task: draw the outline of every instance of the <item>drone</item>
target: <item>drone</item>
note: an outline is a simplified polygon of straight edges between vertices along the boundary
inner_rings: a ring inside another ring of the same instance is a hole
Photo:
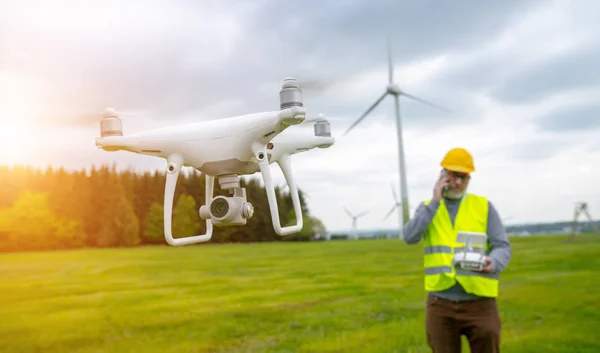
[[[298,191],[291,168],[291,155],[319,148],[328,148],[335,143],[328,120],[320,113],[316,119],[308,119],[303,101],[303,92],[296,78],[288,77],[284,81],[280,91],[280,110],[256,113],[156,129],[124,135],[122,121],[112,108],[108,108],[100,121],[100,136],[95,139],[96,147],[108,152],[123,151],[163,158],[167,160],[164,202],[164,233],[167,243],[172,246],[182,246],[205,242],[212,238],[213,226],[242,226],[254,215],[254,207],[247,199],[245,188],[240,186],[240,176],[260,172],[264,183],[274,230],[280,236],[300,232],[303,227],[303,217]],[[193,168],[205,174],[205,204],[199,208],[199,215],[206,223],[205,234],[174,239],[172,232],[172,210],[176,183],[183,166]],[[282,171],[290,191],[297,224],[285,227],[281,226],[270,167],[271,163],[277,163]],[[222,190],[228,191],[229,196],[214,196],[215,178]],[[290,128],[309,124],[313,122],[313,134],[305,133],[306,129]]]

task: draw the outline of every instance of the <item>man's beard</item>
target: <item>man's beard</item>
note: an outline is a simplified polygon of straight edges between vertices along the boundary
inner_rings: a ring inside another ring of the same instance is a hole
[[[462,198],[466,192],[467,188],[460,192],[454,192],[449,190],[444,193],[444,197],[448,198],[449,199],[456,200]]]

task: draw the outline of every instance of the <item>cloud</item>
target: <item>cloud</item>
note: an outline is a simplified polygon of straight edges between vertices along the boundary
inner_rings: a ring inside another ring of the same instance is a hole
[[[477,169],[469,190],[489,196],[503,216],[515,216],[515,222],[569,219],[575,201],[588,200],[591,209],[600,209],[598,124],[593,107],[600,92],[600,78],[591,60],[598,51],[597,2],[509,1],[486,3],[472,0],[457,2],[383,2],[376,6],[366,1],[310,1],[295,3],[258,1],[236,2],[103,2],[102,6],[79,0],[47,3],[24,1],[0,4],[0,32],[8,34],[0,38],[0,117],[5,129],[17,120],[29,129],[19,152],[0,155],[0,164],[18,160],[37,165],[53,164],[75,169],[113,161],[120,168],[152,169],[165,167],[165,160],[123,152],[107,153],[93,146],[99,125],[57,127],[39,123],[79,116],[111,107],[136,113],[122,116],[125,133],[175,124],[278,109],[280,83],[287,76],[320,81],[328,86],[321,92],[306,89],[305,102],[311,116],[322,112],[331,117],[336,144],[328,149],[318,149],[293,156],[292,167],[299,186],[308,193],[311,212],[321,218],[331,230],[348,228],[351,223],[343,208],[373,211],[357,221],[361,228],[398,226],[397,216],[381,221],[393,203],[390,182],[399,190],[398,149],[392,97],[388,97],[354,131],[343,137],[344,130],[384,92],[387,82],[386,30],[391,29],[396,83],[409,93],[451,109],[450,115],[401,97],[403,136],[411,210],[431,194],[445,151],[459,145],[473,152]],[[272,165],[275,180],[283,185],[283,175]]]
[[[582,86],[592,86],[597,85],[600,79],[600,70],[595,59],[600,55],[600,42],[592,42],[581,48],[574,49],[539,63],[526,72],[509,79],[503,84],[493,90],[492,94],[499,99],[506,102],[520,103],[544,98],[558,91],[569,89],[576,89]]]
[[[588,106],[583,106],[572,109],[560,109],[544,117],[539,127],[544,130],[551,130],[563,132],[571,130],[581,130],[596,129],[600,128],[600,105],[592,105]]]
[[[441,79],[464,89],[480,91],[498,91],[500,100],[508,101],[512,98],[521,97],[518,85],[534,75],[544,72],[552,76],[556,74],[547,71],[554,62],[585,53],[599,44],[592,28],[599,29],[600,25],[593,19],[593,8],[598,8],[598,4],[593,2],[580,2],[574,5],[556,1],[529,3],[526,11],[520,12],[511,17],[506,26],[478,45],[468,50],[460,50],[451,54],[453,64]],[[539,77],[546,84],[549,80],[545,77]],[[536,84],[529,81],[528,85]]]
[[[28,80],[28,93],[39,105],[29,114],[41,120],[57,119],[63,115],[101,110],[110,105],[122,110],[143,109],[172,121],[194,114],[198,120],[216,117],[205,112],[206,107],[232,100],[240,103],[221,110],[219,117],[239,114],[247,109],[260,110],[277,107],[277,92],[282,78],[292,75],[310,78],[338,79],[356,71],[371,70],[386,60],[384,31],[387,23],[393,28],[395,57],[398,61],[417,60],[471,37],[480,38],[519,9],[507,3],[484,6],[476,2],[463,3],[449,13],[439,6],[435,13],[426,5],[391,3],[376,7],[365,1],[346,2],[343,7],[337,2],[305,2],[291,5],[284,2],[213,2],[198,4],[193,2],[153,3],[134,1],[124,5],[108,1],[101,8],[84,1],[47,5],[24,1],[5,6],[0,19],[4,33],[9,33],[3,46],[6,64]],[[477,16],[463,17],[460,11],[468,9],[471,14],[489,17],[485,22]],[[412,33],[418,28],[417,34],[427,36],[428,41],[417,40]],[[367,95],[361,108],[370,103],[371,97]],[[512,1],[512,5],[521,7],[523,2]],[[477,26],[480,31],[472,32],[470,26]]]

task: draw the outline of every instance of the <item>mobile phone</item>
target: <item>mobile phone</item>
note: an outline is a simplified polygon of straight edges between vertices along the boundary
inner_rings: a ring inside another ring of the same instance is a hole
[[[442,178],[445,179],[446,179],[447,175],[447,173],[446,169],[442,169],[441,174]],[[448,187],[446,186],[442,189],[442,193],[446,193],[448,191]]]

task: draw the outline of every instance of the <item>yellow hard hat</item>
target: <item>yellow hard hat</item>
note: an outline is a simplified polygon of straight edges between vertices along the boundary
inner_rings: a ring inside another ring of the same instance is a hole
[[[471,173],[475,171],[475,169],[472,156],[468,151],[463,148],[453,148],[447,152],[442,161],[441,166],[446,169],[452,171],[464,173]]]

